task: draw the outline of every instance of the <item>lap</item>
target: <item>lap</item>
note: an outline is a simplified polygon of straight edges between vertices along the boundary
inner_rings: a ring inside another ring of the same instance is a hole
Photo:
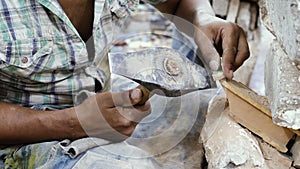
[[[159,165],[150,157],[145,157],[144,155],[146,152],[136,147],[127,144],[123,142],[119,143],[110,144],[101,146],[96,146],[73,157],[69,155],[62,146],[61,142],[53,141],[55,142],[48,142],[33,144],[23,146],[19,146],[5,148],[0,150],[0,157],[2,156],[3,160],[2,162],[3,168],[31,168],[35,169],[40,168],[66,169],[73,168],[78,169],[87,168],[91,169],[95,168],[116,169],[114,168],[123,169],[136,169],[134,168],[143,169],[159,168]],[[76,146],[80,146],[80,144],[84,144],[86,141],[85,139],[81,139],[79,143],[77,141]],[[117,152],[121,150],[126,152],[127,156],[121,155]],[[137,158],[137,154],[141,154],[142,158]],[[2,167],[1,162],[0,163],[0,167]]]
[[[109,144],[109,142],[105,140],[97,138],[82,138],[84,139],[79,139],[72,142],[65,140],[60,142],[58,141],[45,142],[26,145],[18,145],[6,147],[0,147],[0,168],[11,169],[18,169],[22,168],[31,169],[68,169],[75,168],[79,169],[86,168],[91,169],[95,168],[112,169],[152,169],[160,168],[158,164],[149,155],[145,155],[146,152],[134,146],[129,145],[124,142]],[[34,109],[45,110],[50,109],[60,109],[57,107],[44,105],[32,107]],[[141,158],[137,158],[140,154]]]

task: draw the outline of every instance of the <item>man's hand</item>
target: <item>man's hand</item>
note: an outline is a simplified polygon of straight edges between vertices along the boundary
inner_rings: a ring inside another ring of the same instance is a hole
[[[209,65],[212,70],[217,70],[220,66],[220,60],[219,56],[222,56],[222,66],[224,74],[227,79],[233,79],[233,72],[238,69],[249,56],[250,54],[246,36],[243,30],[238,25],[218,18],[210,15],[199,12],[195,16],[194,25],[196,26],[195,35],[195,41],[200,48],[203,54],[205,60]]]
[[[134,89],[129,91],[119,92],[115,93],[109,92],[100,93],[89,98],[80,105],[75,108],[76,113],[79,121],[85,133],[89,136],[94,136],[114,141],[120,141],[125,139],[132,134],[137,124],[146,116],[150,113],[150,104],[148,103],[141,105],[137,105],[142,98],[142,94],[140,89]]]
[[[146,104],[137,106],[136,104],[140,101],[142,95],[140,89],[136,89],[117,93],[106,92],[91,96],[80,105],[75,107],[54,111],[47,111],[35,110],[0,101],[0,126],[1,130],[0,135],[0,144],[12,144],[31,143],[43,141],[70,139],[76,139],[88,136],[95,136],[113,141],[120,141],[125,139],[131,135],[136,126],[139,121],[149,114],[150,110],[150,104],[146,102]]]
[[[166,13],[173,14],[188,21],[194,25],[194,37],[195,41],[201,50],[208,65],[210,65],[211,69],[215,70],[220,67],[220,57],[222,57],[224,74],[227,79],[232,79],[234,71],[243,64],[243,62],[250,56],[247,40],[244,32],[237,24],[228,22],[219,18],[215,17],[214,12],[208,0],[168,0],[167,2],[155,5],[161,12]],[[185,26],[186,23],[182,22],[175,22],[176,26],[179,27]],[[188,34],[191,32],[184,32]]]

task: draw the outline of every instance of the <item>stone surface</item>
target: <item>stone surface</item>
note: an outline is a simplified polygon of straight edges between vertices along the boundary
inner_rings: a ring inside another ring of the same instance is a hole
[[[201,163],[203,162],[204,156],[204,152],[203,145],[198,142],[199,134],[199,132],[195,133],[191,132],[182,142],[175,147],[173,148],[169,151],[165,153],[156,156],[155,159],[162,165],[164,169],[201,169]]]
[[[250,79],[249,86],[253,91],[260,95],[265,96],[264,73],[265,69],[264,65],[267,54],[270,50],[270,47],[272,42],[274,38],[274,36],[266,29],[264,25],[260,25],[259,28],[260,40],[257,44],[256,42],[256,48],[253,49],[255,50],[250,50],[256,52],[257,54],[257,59]],[[250,44],[250,49],[251,49],[251,42]],[[248,83],[243,83],[246,84]]]
[[[230,0],[213,0],[212,5],[216,15],[218,15],[222,17],[226,16],[228,11],[229,3]]]
[[[258,141],[261,149],[263,153],[266,164],[267,167],[271,169],[288,169],[292,164],[292,160],[288,157],[283,155],[273,148],[268,144],[262,141],[261,139],[257,138]]]
[[[228,14],[226,18],[226,20],[231,22],[235,22],[239,11],[240,4],[240,0],[230,0],[229,8],[228,10]]]
[[[161,164],[164,169],[172,169],[176,168],[181,169],[201,169],[201,164],[204,157],[203,145],[198,142],[199,136],[199,131],[202,127],[204,123],[206,108],[211,96],[214,92],[211,93],[207,91],[201,91],[188,94],[181,97],[173,98],[154,96],[150,99],[152,109],[152,113],[139,124],[137,131],[138,135],[133,135],[134,137],[143,138],[139,140],[129,139],[128,142],[141,148],[154,155],[155,159]]]
[[[281,126],[292,128],[297,130],[300,129],[300,92],[299,88],[300,84],[300,72],[294,64],[290,60],[284,51],[282,47],[278,41],[274,40],[272,44],[271,50],[269,55],[267,56],[265,64],[265,77],[266,93],[270,100],[273,121],[277,124]]]
[[[203,128],[201,132],[201,141],[203,142],[205,150],[205,155],[207,159],[208,163],[208,168],[211,169],[236,168],[244,169],[263,168],[269,168],[265,166],[264,158],[257,141],[253,135],[245,129],[232,120],[228,115],[228,108],[227,108],[225,96],[217,96],[210,104],[208,109],[208,113],[206,117],[206,121]]]
[[[252,19],[251,13],[250,9],[251,7],[251,3],[242,1],[244,2],[240,2],[240,6],[238,15],[237,20],[237,24],[242,27],[245,32],[247,36],[248,42],[249,47],[251,56],[248,58],[238,70],[234,72],[234,79],[243,83],[244,84],[248,85],[250,81],[252,73],[256,63],[259,49],[260,49],[258,45],[262,39],[260,37],[260,30],[250,30],[250,23]],[[257,19],[258,18],[253,18],[253,20]]]
[[[248,41],[249,43],[249,47],[251,52],[251,56],[244,62],[242,66],[237,69],[234,73],[234,79],[243,83],[244,84],[248,85],[250,81],[252,73],[254,69],[256,62],[258,54],[258,50],[257,43],[260,41],[257,39],[252,41]],[[257,34],[257,32],[255,32],[255,37]]]
[[[270,30],[278,39],[281,45],[283,45],[284,49],[288,55],[290,59],[300,65],[300,0],[281,0],[277,1],[271,0],[261,0],[259,4],[261,9],[261,15],[264,22]]]
[[[293,166],[298,169],[300,168],[300,137],[299,135],[296,139],[296,140],[291,150],[292,154],[293,154],[293,158],[294,162],[293,161]]]
[[[252,3],[254,2],[250,3],[251,4],[250,11],[251,15],[250,13],[251,17],[250,26],[250,30],[254,30],[258,28],[259,22],[258,24],[259,16],[259,7],[257,3]]]
[[[242,27],[243,29],[247,34],[248,35],[250,27],[251,18],[250,7],[251,9],[251,4],[248,2],[240,2],[240,4],[238,16],[236,21],[238,25]]]

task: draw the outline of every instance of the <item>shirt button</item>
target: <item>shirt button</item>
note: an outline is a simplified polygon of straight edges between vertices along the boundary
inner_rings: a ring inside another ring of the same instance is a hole
[[[28,58],[27,57],[23,57],[22,59],[22,63],[24,63],[24,64],[28,62]]]

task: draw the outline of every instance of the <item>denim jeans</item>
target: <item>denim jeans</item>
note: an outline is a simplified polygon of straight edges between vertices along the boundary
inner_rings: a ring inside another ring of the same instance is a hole
[[[129,145],[125,142],[109,144],[108,141],[97,138],[93,138],[94,140],[90,138],[84,138],[70,142],[70,140],[45,142],[26,145],[19,145],[4,147],[5,146],[0,147],[0,168],[11,169],[18,169],[22,168],[27,169],[69,169],[73,168],[78,169],[103,169],[156,169],[161,167],[151,157],[146,155],[146,152],[134,146]],[[60,107],[54,106],[39,105],[31,108],[41,110],[52,109],[56,109]],[[125,151],[126,157],[118,154],[113,150]],[[71,148],[80,150],[80,152],[70,151]],[[144,158],[135,158],[139,156]]]

